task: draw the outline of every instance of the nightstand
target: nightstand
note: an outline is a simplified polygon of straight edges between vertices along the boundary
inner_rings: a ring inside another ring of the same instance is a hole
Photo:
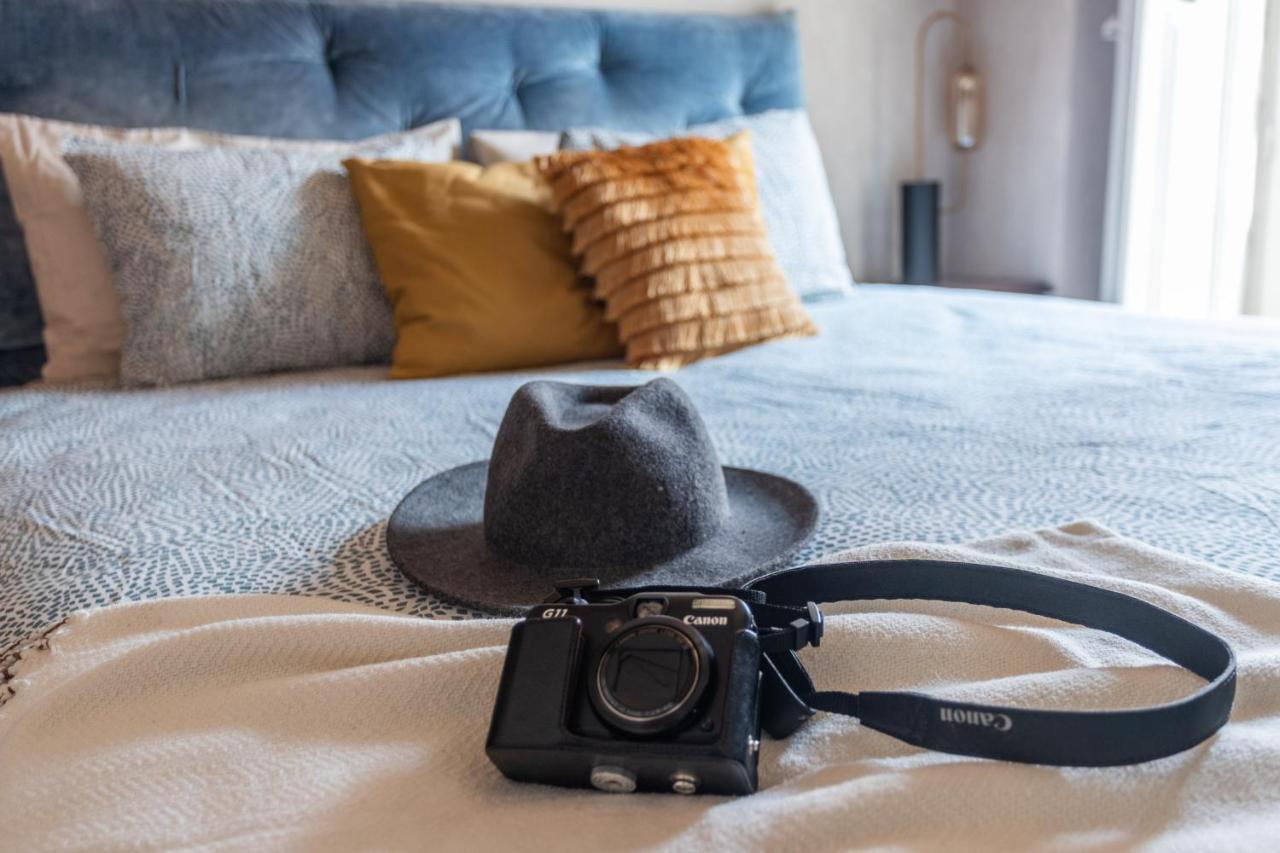
[[[955,289],[972,289],[1011,293],[1044,294],[1051,292],[1052,287],[1045,282],[1027,278],[962,276],[942,279],[927,285]]]

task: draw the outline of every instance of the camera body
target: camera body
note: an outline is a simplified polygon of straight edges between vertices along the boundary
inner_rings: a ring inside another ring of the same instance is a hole
[[[742,794],[756,791],[760,728],[758,708],[761,674],[760,646],[751,609],[734,596],[691,592],[645,592],[589,603],[575,595],[534,607],[513,629],[486,745],[488,758],[510,779],[575,787],[593,786],[610,792],[673,791],[679,793]]]

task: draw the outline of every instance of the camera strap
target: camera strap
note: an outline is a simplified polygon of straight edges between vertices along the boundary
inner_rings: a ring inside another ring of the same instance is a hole
[[[786,737],[817,710],[857,717],[861,724],[915,745],[945,752],[1029,763],[1070,766],[1108,766],[1137,763],[1172,755],[1204,741],[1227,722],[1235,693],[1236,665],[1231,647],[1218,636],[1164,609],[1122,593],[1019,569],[948,561],[889,560],[824,564],[785,570],[755,580],[744,590],[760,630],[765,683],[761,705],[762,725],[774,737]],[[817,691],[795,652],[820,643],[822,631],[821,603],[886,599],[917,599],[964,603],[1019,610],[1112,633],[1146,648],[1202,677],[1208,684],[1183,699],[1157,706],[1113,711],[1036,710],[944,700],[917,693],[870,691],[856,693]]]

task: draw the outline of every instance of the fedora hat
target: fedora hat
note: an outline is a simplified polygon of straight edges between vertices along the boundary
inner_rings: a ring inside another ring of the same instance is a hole
[[[557,579],[597,576],[605,586],[679,585],[732,587],[785,565],[811,535],[819,512],[811,492],[793,481],[757,471],[721,466],[704,423],[687,394],[673,381],[661,377],[641,386],[609,387],[534,380],[515,392],[495,438],[491,458],[445,471],[422,482],[401,501],[388,523],[387,543],[393,561],[406,576],[442,598],[490,612],[516,614],[548,597]]]

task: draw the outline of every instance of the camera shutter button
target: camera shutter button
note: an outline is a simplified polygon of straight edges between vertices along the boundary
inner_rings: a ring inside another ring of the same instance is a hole
[[[622,767],[606,765],[594,766],[590,776],[591,785],[602,791],[610,793],[630,793],[636,790],[636,777],[634,772]]]

